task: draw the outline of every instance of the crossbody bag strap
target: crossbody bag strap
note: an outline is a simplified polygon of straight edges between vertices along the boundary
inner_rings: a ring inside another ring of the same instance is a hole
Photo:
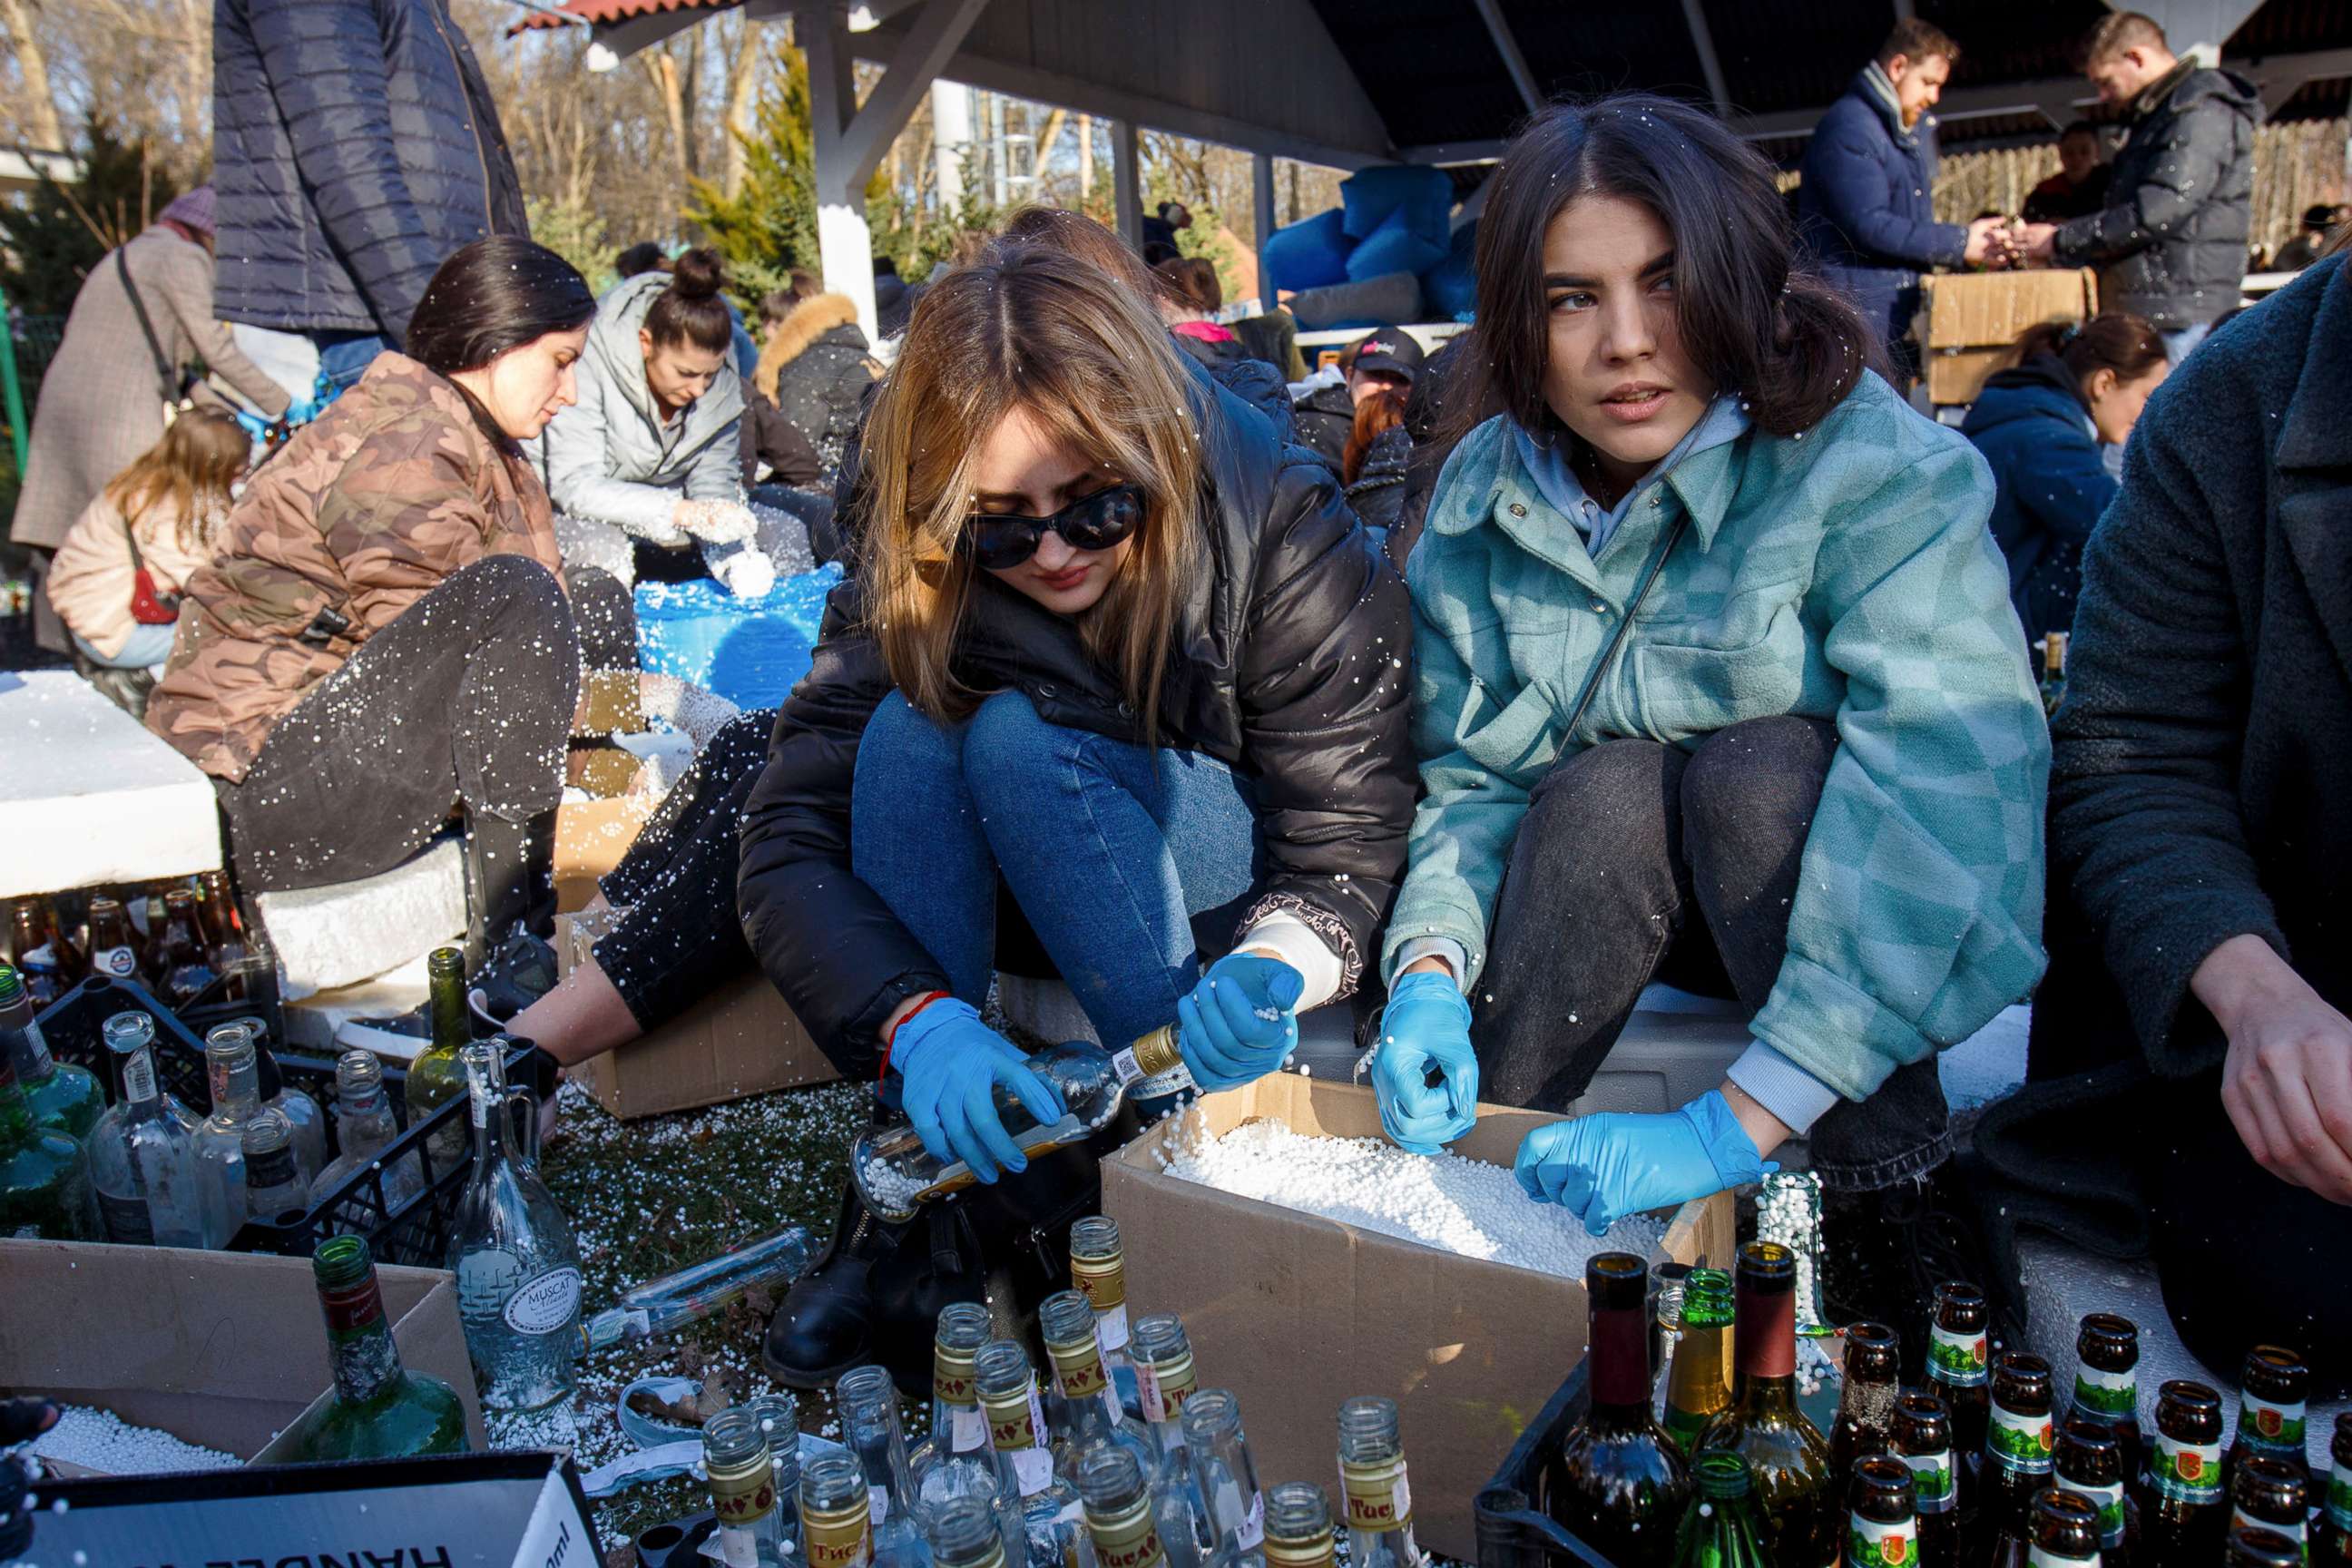
[[[163,401],[176,403],[183,395],[177,372],[163,347],[143,303],[143,300],[130,273],[124,253],[126,247],[117,248],[113,254],[115,266],[152,356]]]
[[[1638,591],[1588,678],[1575,705],[1560,731],[1563,742],[1571,737],[1596,695],[1599,687],[1612,667],[1630,633],[1634,620],[1656,584],[1665,563],[1688,525],[1690,514],[1685,510],[1678,514],[1663,548],[1651,563]]]

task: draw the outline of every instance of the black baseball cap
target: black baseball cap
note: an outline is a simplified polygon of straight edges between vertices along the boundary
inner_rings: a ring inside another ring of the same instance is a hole
[[[1402,377],[1408,384],[1417,380],[1426,355],[1418,342],[1409,333],[1395,326],[1382,326],[1375,329],[1350,349],[1347,362],[1348,370],[1383,373]]]

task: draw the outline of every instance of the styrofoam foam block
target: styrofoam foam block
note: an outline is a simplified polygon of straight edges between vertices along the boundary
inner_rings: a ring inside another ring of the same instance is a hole
[[[68,669],[0,673],[0,730],[9,740],[0,750],[0,817],[9,824],[10,849],[0,859],[0,897],[53,892],[101,883],[152,881],[218,868],[222,865],[218,810],[210,780],[186,758]]]
[[[287,1037],[291,1044],[329,1057],[361,1044],[389,1060],[405,1062],[429,1042],[422,1037],[404,1041],[387,1037],[373,1030],[366,1038],[346,1037],[343,1026],[353,1020],[395,1018],[425,1004],[429,999],[428,955],[419,955],[383,973],[287,1003],[284,1013]]]
[[[2058,1390],[2071,1390],[2076,1361],[2074,1346],[2081,1317],[2090,1311],[2115,1311],[2131,1320],[2139,1329],[2140,1357],[2137,1374],[2141,1426],[2151,1428],[2158,1389],[2165,1381],[2187,1378],[2210,1384],[2222,1395],[2224,1433],[2235,1432],[2237,1417],[2236,1368],[2209,1368],[2180,1344],[2167,1311],[2154,1265],[2147,1259],[2121,1262],[2077,1251],[2038,1233],[2020,1238],[2019,1254],[2028,1311],[2027,1349],[2049,1361]],[[2352,1402],[2311,1402],[2307,1412],[2307,1458],[2320,1475],[2327,1474],[2335,1416]]]
[[[279,959],[285,996],[291,999],[349,985],[391,971],[447,942],[466,929],[463,853],[457,834],[442,834],[415,857],[378,876],[317,889],[257,894],[256,901]]]

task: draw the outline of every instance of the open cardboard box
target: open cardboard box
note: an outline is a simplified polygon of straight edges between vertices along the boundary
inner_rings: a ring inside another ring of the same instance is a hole
[[[1923,299],[1914,329],[1921,346],[1930,352],[1952,349],[2009,347],[2027,328],[2040,323],[2086,320],[2097,311],[2097,275],[2091,269],[2031,269],[1929,275],[1922,279]]]
[[[0,1395],[33,1395],[109,1410],[127,1424],[163,1429],[184,1440],[263,1464],[291,1460],[280,1435],[330,1389],[332,1372],[310,1264],[303,1259],[246,1254],[25,1239],[0,1239]],[[450,1383],[465,1405],[469,1438],[478,1450],[485,1441],[451,1274],[442,1270],[379,1265],[378,1280],[404,1366]]]
[[[1465,1562],[1476,1559],[1472,1500],[1586,1349],[1586,1302],[1581,1282],[1449,1253],[1171,1178],[1159,1158],[1202,1121],[1181,1115],[1163,1121],[1102,1164],[1104,1211],[1121,1226],[1131,1310],[1179,1312],[1194,1351],[1202,1384],[1237,1392],[1261,1481],[1315,1480],[1331,1493],[1336,1518],[1345,1516],[1335,1487],[1337,1407],[1351,1395],[1385,1394],[1400,1403],[1418,1543]],[[1279,1120],[1301,1134],[1354,1138],[1382,1136],[1370,1089],[1279,1073],[1199,1101],[1198,1114],[1213,1137],[1255,1117]],[[1736,1239],[1732,1199],[1722,1194],[1676,1212],[1663,1243],[1667,1260],[1730,1268]],[[1477,1126],[1453,1152],[1507,1168],[1527,1131],[1558,1117],[1482,1103]]]

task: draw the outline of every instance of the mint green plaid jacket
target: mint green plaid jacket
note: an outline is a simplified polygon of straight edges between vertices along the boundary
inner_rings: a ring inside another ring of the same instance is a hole
[[[1383,944],[1390,974],[1406,941],[1433,934],[1463,944],[1473,998],[1499,885],[1532,789],[1549,769],[1589,745],[1641,737],[1688,748],[1735,721],[1789,713],[1835,721],[1841,740],[1807,840],[1784,964],[1754,1035],[1849,1099],[1867,1097],[1894,1068],[1969,1036],[2039,980],[2048,737],[2001,558],[1986,525],[1995,486],[1969,442],[1911,411],[1878,376],[1867,375],[1813,430],[1782,439],[1754,429],[1651,480],[1595,562],[1571,521],[1543,500],[1499,417],[1472,431],[1447,462],[1407,574],[1416,612],[1417,689],[1412,730],[1425,792],[1412,834],[1410,865]],[[1680,509],[1690,522],[1573,734],[1562,728]]]

